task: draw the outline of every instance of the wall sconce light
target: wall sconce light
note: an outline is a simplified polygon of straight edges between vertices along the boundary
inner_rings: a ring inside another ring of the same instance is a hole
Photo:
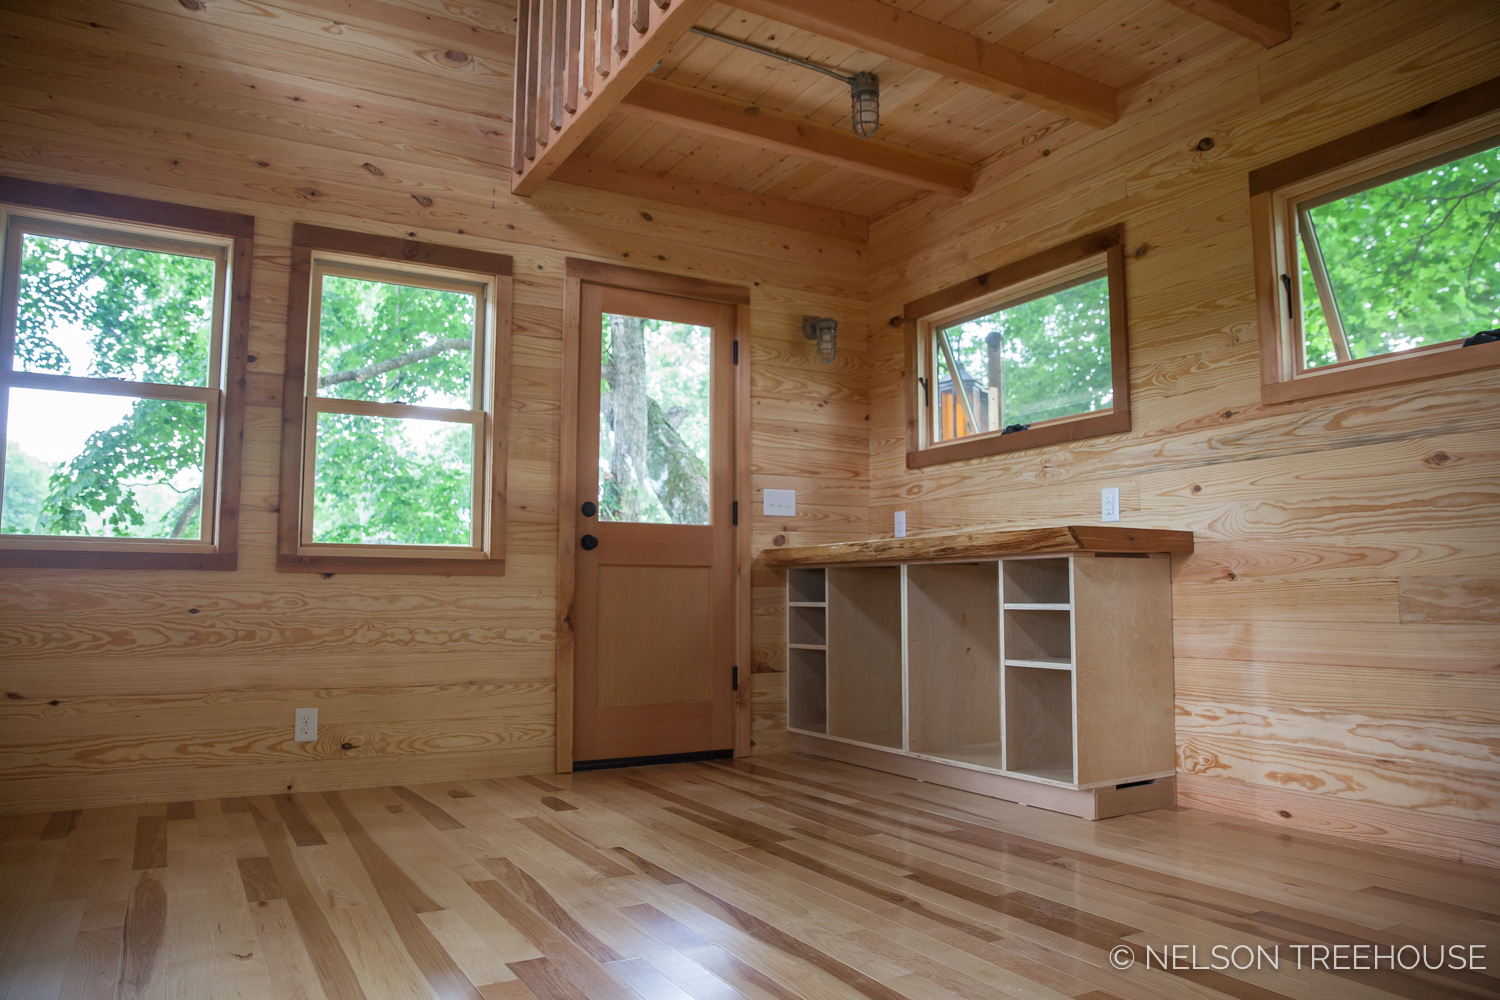
[[[802,327],[805,338],[816,341],[817,355],[822,363],[829,364],[835,360],[836,348],[837,321],[833,318],[819,317],[804,317]]]

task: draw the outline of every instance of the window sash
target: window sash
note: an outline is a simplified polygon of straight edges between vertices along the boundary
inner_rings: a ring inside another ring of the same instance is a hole
[[[354,255],[315,253],[313,257],[309,296],[302,458],[302,488],[297,551],[299,555],[353,555],[366,554],[417,558],[488,559],[487,545],[489,513],[486,502],[487,486],[494,474],[489,459],[494,422],[486,402],[491,396],[495,288],[493,282],[460,278],[433,268],[396,269],[372,264]],[[321,413],[427,420],[467,424],[472,427],[470,540],[467,546],[439,546],[422,544],[321,542],[313,541],[317,450],[317,417]],[[471,348],[470,409],[388,402],[342,399],[318,394],[323,278],[327,275],[472,294],[475,301]]]
[[[0,440],[8,439],[10,389],[37,389],[157,400],[202,403],[204,407],[203,487],[200,497],[200,533],[197,539],[164,539],[61,535],[0,534],[0,546],[14,549],[100,551],[211,553],[217,550],[219,500],[222,488],[218,458],[224,410],[229,257],[232,241],[190,237],[149,226],[98,220],[82,223],[51,213],[3,210],[4,252],[0,268]],[[204,387],[18,370],[14,368],[19,315],[19,284],[22,243],[26,235],[65,239],[213,260],[214,272],[208,368]],[[0,460],[0,490],[4,480],[4,463]]]
[[[927,390],[918,402],[927,409],[927,417],[922,423],[922,449],[940,449],[961,442],[1000,436],[1004,430],[1003,426],[981,432],[943,437],[943,414],[937,374],[940,358],[945,362],[955,385],[955,408],[972,428],[980,426],[971,401],[960,385],[955,352],[948,337],[948,331],[965,323],[990,316],[1101,279],[1109,280],[1107,253],[1100,253],[1002,289],[992,295],[923,319],[919,325],[924,370],[918,374],[927,381]],[[1113,400],[1110,406],[1033,422],[1029,427],[1042,427],[1113,413]],[[1110,298],[1119,293],[1111,281],[1107,290]],[[1001,396],[1000,423],[1006,422]],[[1002,380],[1005,365],[1002,358]]]
[[[1276,290],[1284,363],[1293,380],[1366,367],[1399,359],[1460,349],[1463,338],[1353,358],[1310,214],[1314,209],[1500,145],[1500,115],[1491,114],[1453,130],[1394,147],[1278,189],[1272,196],[1276,274],[1290,278]],[[1306,365],[1305,302],[1302,292],[1299,250],[1305,253],[1336,355],[1334,363],[1314,366]]]

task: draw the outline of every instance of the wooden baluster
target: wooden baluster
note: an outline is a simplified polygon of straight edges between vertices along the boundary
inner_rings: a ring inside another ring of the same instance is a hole
[[[552,35],[554,30],[555,12],[553,0],[536,0],[538,9],[537,81],[536,94],[537,108],[535,138],[538,145],[545,147],[550,139],[549,127],[551,115]]]
[[[534,127],[534,62],[535,50],[531,40],[532,0],[521,0],[518,9],[517,44],[518,56],[514,81],[512,137],[512,168],[518,174],[523,172],[526,160],[535,158]]]
[[[597,47],[596,69],[601,80],[608,78],[612,68],[612,56],[610,48],[612,35],[614,0],[598,0],[599,8],[599,27],[596,41]]]
[[[598,13],[597,0],[582,0],[584,12],[580,42],[578,47],[579,59],[579,82],[583,96],[588,97],[593,94],[594,66],[593,54],[596,44],[596,37],[598,30]]]
[[[614,48],[617,62],[623,61],[628,55],[630,48],[630,5],[633,0],[616,0],[615,19]]]
[[[633,26],[638,33],[644,34],[648,31],[650,24],[650,6],[647,0],[634,0],[634,7]]]
[[[552,69],[551,82],[552,92],[551,125],[554,130],[561,130],[566,120],[566,92],[568,48],[567,44],[570,0],[553,0],[554,16],[552,47]]]
[[[568,31],[567,35],[566,76],[563,97],[563,105],[569,114],[576,113],[577,109],[581,70],[580,63],[580,52],[582,32],[583,11],[589,4],[590,0],[564,0],[567,11]]]

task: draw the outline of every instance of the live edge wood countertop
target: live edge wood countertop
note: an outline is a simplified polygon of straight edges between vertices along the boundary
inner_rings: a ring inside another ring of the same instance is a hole
[[[1194,535],[1189,531],[1084,525],[1067,525],[1051,527],[976,531],[916,536],[898,539],[874,539],[815,546],[772,548],[762,550],[763,565],[774,569],[803,566],[871,566],[923,562],[949,562],[979,559],[1095,553],[1102,554],[1139,553],[1192,553]]]

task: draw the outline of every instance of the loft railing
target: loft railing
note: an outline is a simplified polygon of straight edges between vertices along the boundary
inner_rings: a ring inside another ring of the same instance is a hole
[[[512,192],[529,196],[652,68],[674,41],[688,30],[712,0],[520,0],[517,28],[512,163]]]

